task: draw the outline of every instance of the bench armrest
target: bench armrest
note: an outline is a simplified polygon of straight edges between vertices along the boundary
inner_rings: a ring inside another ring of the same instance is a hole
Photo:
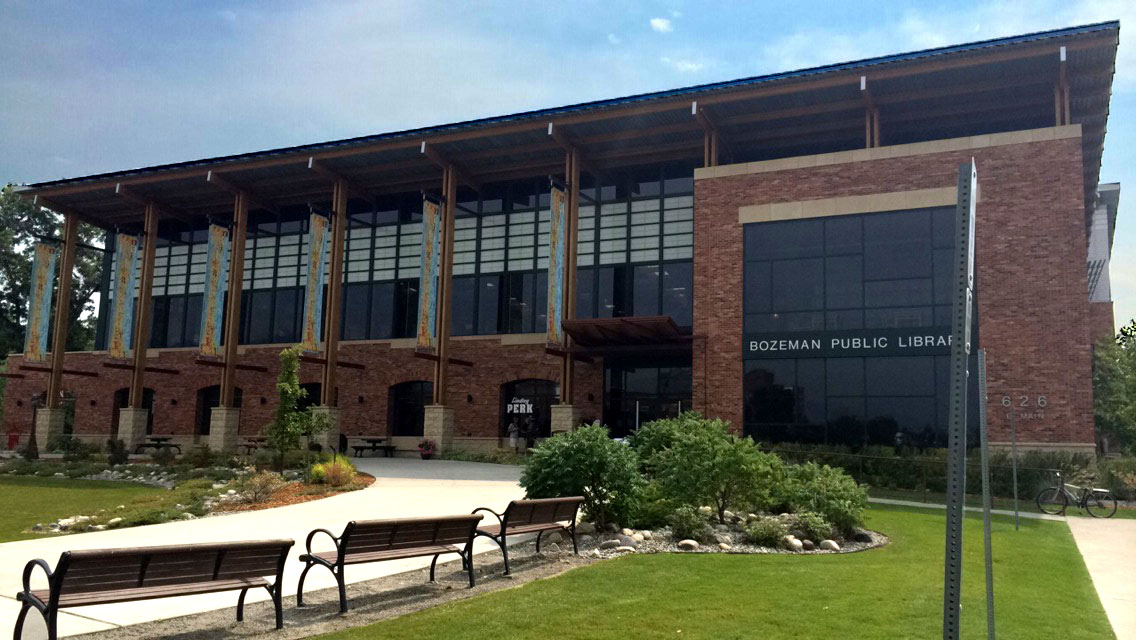
[[[308,555],[312,554],[312,550],[311,543],[314,537],[318,533],[323,533],[330,537],[338,550],[339,545],[339,539],[326,529],[318,528],[309,533],[305,541],[305,545]]]
[[[493,515],[497,518],[499,524],[503,527],[503,516],[496,512],[491,509],[482,507],[473,510],[470,514],[475,514],[481,511],[485,511]]]
[[[49,581],[49,586],[54,574],[47,562],[41,559],[35,559],[28,562],[25,566],[22,578],[23,588],[24,592],[30,594],[31,590],[30,581],[32,572],[37,565],[44,571]]]

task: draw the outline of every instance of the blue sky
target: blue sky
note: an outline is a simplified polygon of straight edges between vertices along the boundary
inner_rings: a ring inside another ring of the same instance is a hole
[[[1122,20],[1121,40],[1101,180],[1124,184],[1111,272],[1118,325],[1136,316],[1136,218],[1136,167],[1130,150],[1136,147],[1136,57],[1128,41],[1136,23],[1136,1],[1082,0],[993,3],[956,0],[949,2],[626,2],[618,0],[567,2],[263,2],[72,2],[0,0],[0,182],[33,182],[375,133],[740,77],[1112,19]]]

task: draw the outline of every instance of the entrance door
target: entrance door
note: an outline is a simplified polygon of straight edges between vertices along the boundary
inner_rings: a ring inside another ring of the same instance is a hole
[[[507,383],[501,386],[501,397],[502,405],[500,431],[501,437],[507,437],[507,425],[515,419],[523,434],[524,425],[531,419],[534,430],[534,437],[544,438],[551,436],[551,407],[559,401],[559,385],[553,381],[541,379],[525,379]]]
[[[682,411],[689,409],[691,402],[691,371],[690,358],[658,358],[631,360],[605,361],[604,422],[609,428],[613,437],[627,437],[640,425],[657,419],[675,417]]]
[[[120,388],[114,392],[114,404],[112,414],[111,434],[117,434],[119,423],[120,410],[128,406],[129,402],[129,388]],[[143,396],[142,407],[148,411],[148,417],[146,429],[146,435],[152,435],[154,414],[153,410],[155,393],[152,388],[143,388]]]

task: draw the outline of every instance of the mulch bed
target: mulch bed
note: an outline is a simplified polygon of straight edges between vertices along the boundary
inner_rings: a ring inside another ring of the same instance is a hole
[[[375,477],[365,473],[359,472],[351,484],[341,487],[332,487],[328,485],[311,485],[298,481],[289,482],[276,491],[270,499],[258,503],[236,502],[219,503],[214,506],[213,513],[226,513],[252,511],[279,507],[307,502],[337,495],[349,491],[364,489],[375,482]]]

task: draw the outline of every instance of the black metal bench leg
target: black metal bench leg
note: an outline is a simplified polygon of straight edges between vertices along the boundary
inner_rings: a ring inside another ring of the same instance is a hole
[[[244,607],[245,599],[248,589],[246,588],[241,590],[239,595],[237,607],[236,618],[237,622],[242,622],[243,620]]]
[[[536,552],[539,553],[541,544],[542,536],[544,532],[540,531],[536,540]]]
[[[306,576],[310,570],[316,564],[312,563],[307,563],[301,574],[298,582],[296,598],[297,598],[297,607],[303,606],[303,589]]]
[[[282,599],[282,585],[278,583],[270,587],[266,587],[269,592],[274,604],[275,610],[275,628],[279,631],[283,626]]]
[[[470,588],[475,587],[475,577],[473,561],[473,553],[472,546],[470,546],[466,554],[462,554],[464,564],[468,571]]]
[[[504,562],[505,572],[504,570],[504,575],[510,575],[508,552],[505,537],[503,536],[497,541],[502,551]]]
[[[340,600],[340,613],[346,613],[348,609],[347,605],[345,589],[345,583],[343,575],[343,569],[342,565],[338,567],[338,571],[334,572],[337,580]]]
[[[435,572],[436,564],[440,554],[434,554],[430,567],[430,576],[429,578],[430,582],[435,582]]]
[[[569,533],[570,533],[572,541],[574,554],[579,555],[575,528],[574,524]]]
[[[57,640],[58,634],[58,624],[57,620],[58,614],[58,609],[52,608],[45,613],[45,617],[48,633],[48,640]]]
[[[30,603],[26,602],[23,602],[15,624],[13,638],[15,640],[21,640],[23,626],[28,612],[31,607]]]

